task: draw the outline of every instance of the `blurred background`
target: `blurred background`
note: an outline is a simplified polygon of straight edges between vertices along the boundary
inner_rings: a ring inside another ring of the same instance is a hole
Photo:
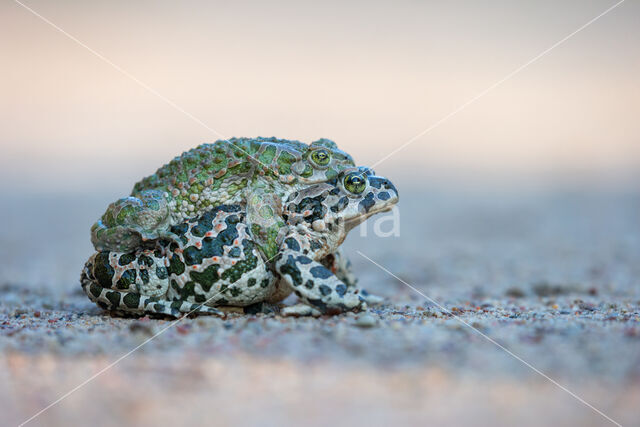
[[[370,165],[616,2],[603,0],[579,1],[395,2],[204,2],[140,1],[134,2],[30,1],[25,4],[225,136],[274,136],[309,141],[322,137],[333,139],[360,163]],[[418,187],[437,182],[479,185],[487,183],[573,185],[580,187],[634,185],[640,174],[640,35],[638,2],[627,2],[381,165],[378,172]],[[0,5],[2,18],[0,99],[1,129],[0,185],[3,191],[22,193],[105,191],[117,196],[129,191],[132,183],[186,149],[221,137],[180,113],[11,0]]]
[[[87,231],[109,202],[128,193],[134,183],[186,149],[227,136],[275,136],[309,142],[324,136],[334,140],[361,164],[373,164],[615,3],[601,0],[569,1],[338,2],[134,2],[30,1],[24,4],[206,124],[213,132],[171,106],[13,1],[0,4],[0,180],[3,266],[0,280],[75,283],[79,266],[91,250]],[[452,222],[450,212],[483,212],[495,230],[521,229],[514,211],[549,210],[548,199],[556,200],[555,207],[569,209],[566,193],[586,195],[588,209],[575,205],[565,216],[566,221],[581,215],[609,218],[602,210],[630,204],[624,215],[635,213],[640,172],[640,50],[639,3],[626,2],[376,167],[377,172],[392,179],[401,192],[401,217],[408,229],[427,228],[425,234],[407,233],[387,244],[403,248],[411,238],[428,239],[443,231],[443,241],[452,238],[452,231],[468,235],[491,225],[481,219],[465,228],[462,218],[453,223],[427,222],[432,214]],[[24,269],[22,263],[35,253],[42,268]],[[607,204],[597,198],[606,192]]]

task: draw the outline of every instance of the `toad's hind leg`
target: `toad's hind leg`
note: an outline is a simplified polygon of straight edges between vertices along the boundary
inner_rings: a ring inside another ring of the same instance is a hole
[[[158,314],[177,317],[183,314],[207,314],[224,315],[219,311],[210,307],[178,300],[172,301],[166,298],[166,292],[168,285],[168,280],[163,266],[155,265],[160,259],[155,257],[148,250],[138,254],[124,254],[105,252],[96,253],[88,260],[83,269],[80,280],[82,288],[89,298],[93,302],[103,309],[121,314],[123,313],[139,315],[148,314]]]

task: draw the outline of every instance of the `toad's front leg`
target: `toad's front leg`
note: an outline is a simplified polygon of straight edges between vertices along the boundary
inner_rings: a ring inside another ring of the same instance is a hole
[[[323,314],[335,314],[355,309],[362,309],[366,307],[365,300],[360,296],[358,291],[348,287],[323,265],[298,251],[287,249],[278,255],[275,261],[275,268],[285,282],[290,286],[301,301]]]

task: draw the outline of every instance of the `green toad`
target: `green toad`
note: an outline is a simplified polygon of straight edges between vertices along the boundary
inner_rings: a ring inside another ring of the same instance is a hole
[[[354,167],[353,159],[330,140],[322,139],[308,145],[301,142],[274,138],[234,138],[210,144],[204,144],[184,153],[136,184],[130,196],[112,203],[104,214],[92,227],[92,242],[97,251],[130,251],[141,247],[145,241],[163,238],[176,239],[170,228],[189,218],[198,217],[213,208],[225,204],[241,204],[244,211],[244,221],[251,231],[255,244],[269,258],[276,254],[278,233],[283,229],[282,202],[288,195],[309,185],[334,179],[342,169]]]
[[[102,308],[118,313],[144,314],[148,312],[178,317],[181,313],[219,313],[217,306],[253,307],[257,304],[279,302],[294,292],[300,303],[282,309],[284,315],[317,315],[363,308],[378,299],[357,288],[344,260],[337,251],[349,231],[375,213],[389,210],[398,200],[398,192],[389,180],[376,176],[367,168],[347,168],[323,182],[307,185],[289,193],[283,201],[280,214],[283,224],[275,240],[276,250],[272,257],[260,250],[244,204],[234,202],[198,208],[194,216],[177,222],[168,222],[168,236],[142,242],[132,250],[98,250],[87,262],[81,276],[81,284],[88,297]]]

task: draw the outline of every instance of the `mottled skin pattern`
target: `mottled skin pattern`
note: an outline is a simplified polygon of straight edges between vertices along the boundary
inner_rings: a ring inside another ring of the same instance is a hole
[[[372,215],[389,209],[398,201],[398,194],[391,182],[363,168],[350,168],[328,182],[311,185],[289,195],[283,206],[282,217],[285,223],[277,241],[278,251],[274,257],[268,259],[257,247],[243,207],[237,204],[228,204],[210,208],[198,216],[169,227],[174,238],[149,241],[133,251],[100,251],[91,256],[82,272],[81,284],[88,297],[102,308],[118,313],[144,314],[149,312],[177,317],[182,313],[201,313],[218,314],[217,306],[250,306],[259,302],[276,303],[294,292],[301,303],[282,309],[284,315],[316,315],[365,308],[367,302],[375,303],[378,299],[355,287],[355,280],[346,267],[347,262],[337,251],[349,231]]]
[[[252,231],[255,243],[267,257],[274,256],[278,249],[276,241],[284,223],[281,216],[282,202],[290,194],[309,185],[334,179],[341,170],[355,166],[352,157],[338,149],[335,143],[326,139],[316,141],[309,145],[296,141],[271,138],[234,138],[201,145],[184,153],[136,184],[130,196],[111,203],[104,215],[92,226],[92,242],[97,251],[131,251],[141,247],[145,241],[163,238],[177,239],[169,228],[187,219],[197,217],[214,207],[224,204],[241,204],[246,214],[245,221]]]

